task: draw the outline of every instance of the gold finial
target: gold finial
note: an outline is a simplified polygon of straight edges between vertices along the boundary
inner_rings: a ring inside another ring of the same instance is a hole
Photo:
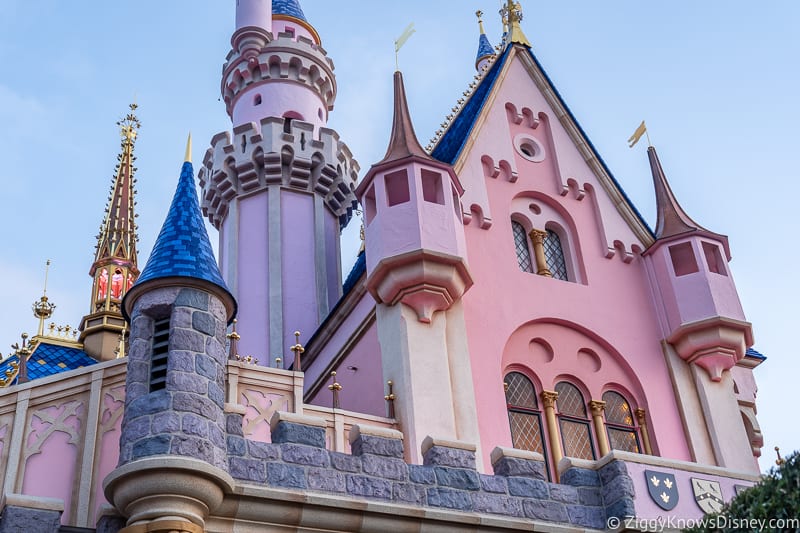
[[[507,0],[507,3],[500,10],[501,17],[504,25],[504,29],[508,28],[507,31],[506,43],[516,43],[527,46],[531,46],[530,42],[525,35],[521,28],[520,23],[523,18],[522,8],[520,2],[515,0]]]
[[[124,118],[116,123],[120,126],[121,134],[123,141],[123,145],[130,145],[134,143],[136,139],[138,129],[141,125],[135,113],[138,106],[135,102],[129,105],[130,111]]]
[[[226,335],[226,338],[230,340],[229,351],[229,359],[234,360],[239,360],[238,347],[238,342],[241,338],[239,334],[237,333],[236,328],[238,321],[237,319],[234,319],[232,325],[232,332]]]
[[[192,137],[190,132],[187,140],[185,158],[184,162],[191,162],[192,158]]]
[[[365,229],[363,221],[363,219],[360,228],[360,232],[359,234],[361,242],[359,250],[359,254],[360,253],[365,251]]]
[[[301,356],[305,351],[303,347],[300,343],[300,337],[301,333],[299,331],[295,331],[294,334],[296,338],[296,344],[290,348],[292,352],[294,352],[295,357],[294,358],[293,369],[298,372],[302,372],[301,360]]]
[[[776,445],[774,449],[777,455],[777,458],[775,462],[778,467],[784,466],[785,462],[786,462],[784,458],[782,458],[780,452],[780,448]]]
[[[393,383],[392,379],[387,381],[388,390],[388,394],[383,397],[387,403],[388,418],[395,418],[395,406],[394,404],[396,397],[393,391]]]
[[[17,342],[11,346],[18,358],[18,376],[17,383],[20,384],[25,383],[29,381],[27,370],[27,365],[28,359],[32,353],[31,345],[27,344],[28,334],[23,332],[21,335],[22,343],[21,347]]]
[[[485,34],[485,31],[482,18],[484,14],[482,10],[479,10],[475,12],[475,14],[478,19],[480,31],[480,34]]]
[[[49,267],[52,261],[48,259],[46,262],[46,267],[43,293],[39,300],[32,305],[32,308],[34,316],[39,319],[39,323],[37,332],[37,336],[42,336],[44,333],[44,324],[47,319],[51,317],[56,306],[50,302],[46,294],[49,272]]]
[[[277,357],[275,358],[276,368],[280,369],[284,368],[282,366],[282,359],[281,357]]]
[[[333,383],[327,387],[332,392],[333,398],[333,408],[336,409],[340,408],[339,393],[343,387],[336,380],[337,371],[333,371],[330,373]]]
[[[126,357],[125,349],[125,345],[126,335],[127,329],[123,329],[120,333],[118,346],[115,350],[115,354],[118,359]]]

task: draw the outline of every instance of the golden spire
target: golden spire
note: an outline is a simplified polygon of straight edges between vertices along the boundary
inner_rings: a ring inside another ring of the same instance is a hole
[[[43,293],[40,299],[31,306],[35,317],[39,319],[39,323],[37,336],[41,337],[44,333],[44,321],[51,317],[56,306],[50,302],[46,294],[49,271],[49,267],[52,262],[48,259],[46,263],[45,277]]]
[[[506,39],[506,43],[515,43],[527,46],[531,46],[530,42],[525,35],[521,28],[520,23],[523,18],[522,8],[520,2],[515,0],[507,0],[507,4],[500,9],[500,14],[503,20],[504,28],[508,27]]]
[[[482,17],[484,13],[480,10],[479,10],[475,13],[479,23],[480,34],[483,35],[485,34],[485,29],[483,23]]]
[[[191,163],[192,159],[192,138],[191,131],[188,135],[188,137],[186,147],[185,157],[184,162],[188,162]]]

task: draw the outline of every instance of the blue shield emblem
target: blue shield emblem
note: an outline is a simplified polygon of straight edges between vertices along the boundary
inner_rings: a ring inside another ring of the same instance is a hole
[[[668,511],[673,510],[678,503],[679,497],[676,480],[673,474],[648,470],[644,472],[648,488],[648,492],[652,500],[662,509]]]

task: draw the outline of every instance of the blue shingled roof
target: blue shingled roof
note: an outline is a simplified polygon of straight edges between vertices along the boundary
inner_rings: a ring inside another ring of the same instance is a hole
[[[460,155],[492,89],[507,59],[512,46],[508,45],[483,78],[470,99],[448,129],[431,154],[435,158],[452,166]],[[604,169],[644,227],[655,238],[653,231],[622,188],[565,102],[539,61],[530,49],[526,49],[558,99]]]
[[[303,21],[308,22],[299,4],[298,0],[273,0],[272,7],[273,14],[290,16]]]
[[[476,58],[476,63],[485,57],[490,56],[494,54],[494,50],[485,34],[481,34],[479,40],[479,45]]]
[[[38,344],[28,361],[28,379],[33,380],[96,364],[96,360],[92,358],[80,349],[51,344],[42,342]],[[18,362],[18,357],[14,355],[0,362],[0,376],[6,377],[6,371],[11,369],[11,362]],[[8,385],[17,385],[17,377]]]
[[[361,251],[358,256],[354,265],[350,271],[343,285],[343,298],[352,290],[359,278],[363,275],[366,270],[366,256],[365,251]]]
[[[156,279],[174,277],[184,277],[204,280],[216,285],[229,292],[221,276],[200,211],[193,173],[193,168],[191,162],[184,162],[176,191],[164,223],[145,267],[135,285]]]
[[[767,359],[766,356],[765,356],[756,350],[752,348],[748,348],[746,351],[745,355],[749,357],[751,357],[762,360],[762,361]]]

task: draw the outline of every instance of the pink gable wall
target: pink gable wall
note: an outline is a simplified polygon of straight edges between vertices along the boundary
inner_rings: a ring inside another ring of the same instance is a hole
[[[470,270],[476,283],[464,297],[468,337],[476,391],[482,448],[486,457],[495,445],[511,446],[511,438],[507,418],[497,414],[506,412],[502,378],[511,366],[527,368],[547,390],[552,390],[556,376],[571,376],[586,386],[596,401],[614,383],[630,389],[632,405],[647,408],[652,443],[662,456],[684,460],[690,459],[661,346],[662,335],[658,325],[643,263],[637,252],[645,247],[617,210],[520,61],[512,59],[483,119],[473,145],[467,147],[456,168],[466,191],[462,199],[466,210],[480,210],[492,225],[484,230],[477,216],[465,227]],[[518,268],[511,228],[512,217],[540,230],[555,223],[566,233],[565,253],[569,256],[576,284],[523,272]],[[524,329],[531,323],[544,324],[556,359],[551,368],[536,359],[536,346],[529,343],[538,333]],[[531,162],[514,149],[514,141],[519,135],[532,137],[545,152],[540,162]],[[584,343],[600,355],[599,368],[581,362],[576,353]]]

